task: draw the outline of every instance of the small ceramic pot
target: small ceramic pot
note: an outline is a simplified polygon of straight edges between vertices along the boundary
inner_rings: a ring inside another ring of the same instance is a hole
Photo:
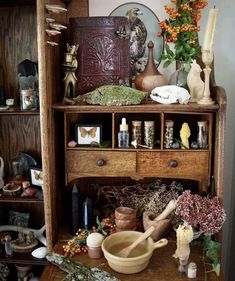
[[[137,220],[135,219],[129,220],[125,220],[115,219],[115,223],[117,228],[119,231],[128,230],[135,230],[137,226]]]
[[[142,232],[132,231],[125,231],[121,232],[115,233],[105,238],[102,244],[102,248],[104,255],[107,260],[110,267],[114,270],[120,273],[128,274],[137,273],[145,269],[148,265],[152,256],[154,250],[163,246],[167,245],[168,241],[167,239],[162,239],[154,243],[151,237],[144,241],[139,244],[133,252],[133,257],[129,257],[125,258],[115,255],[121,250],[132,243],[137,239],[143,234]]]
[[[125,207],[119,207],[115,209],[115,218],[119,220],[129,220],[136,219],[137,211],[137,210],[131,208]]]

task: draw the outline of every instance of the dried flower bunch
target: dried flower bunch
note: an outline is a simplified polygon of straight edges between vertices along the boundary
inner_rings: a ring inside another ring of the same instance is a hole
[[[225,211],[222,205],[217,197],[207,198],[209,197],[203,197],[197,194],[192,194],[189,190],[185,190],[179,198],[177,204],[176,210],[176,214],[178,215],[185,221],[193,227],[206,235],[212,235],[216,233],[221,229],[226,217]]]
[[[159,179],[155,181],[150,183],[139,183],[134,185],[124,186],[116,186],[108,187],[110,186],[105,186],[101,188],[101,194],[106,198],[108,202],[114,209],[119,206],[123,206],[132,208],[138,210],[138,215],[142,215],[143,211],[150,211],[156,214],[161,213],[169,202],[173,199],[177,199],[182,192],[183,188],[181,184],[173,181],[169,184],[164,183]]]
[[[197,24],[201,17],[201,11],[208,3],[204,0],[171,0],[171,2],[175,4],[175,7],[165,5],[165,9],[170,18],[160,22],[160,27],[162,32],[158,33],[158,36],[164,36],[165,42],[166,42],[165,47],[164,53],[162,55],[162,59],[165,60],[164,67],[166,67],[174,61],[180,61],[184,63],[190,63],[200,55],[201,49],[198,40],[198,32],[200,31],[200,27]],[[174,51],[171,50],[168,43],[174,43]]]

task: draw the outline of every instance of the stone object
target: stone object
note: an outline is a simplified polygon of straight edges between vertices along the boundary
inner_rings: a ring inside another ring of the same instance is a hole
[[[180,131],[181,145],[181,149],[189,149],[189,138],[191,135],[191,131],[189,126],[188,123],[184,122],[182,126]]]
[[[202,99],[203,95],[204,86],[204,82],[202,80],[200,75],[201,75],[202,70],[199,64],[197,64],[196,60],[193,60],[190,70],[187,77],[187,84],[189,88],[190,94],[191,95],[190,102],[196,102]]]
[[[72,99],[66,99],[65,101],[71,104],[80,104],[84,103],[98,105],[132,105],[139,104],[147,97],[147,93],[129,87],[121,86],[116,86],[108,85],[106,86],[102,86],[93,91],[83,95],[77,97]]]
[[[68,147],[72,147],[73,148],[77,146],[77,142],[73,140],[68,142]]]
[[[150,96],[152,100],[164,104],[170,104],[175,103],[186,104],[189,102],[190,96],[189,92],[185,89],[181,87],[173,85],[164,85],[166,86],[157,87],[153,89]]]
[[[36,258],[41,259],[45,258],[48,253],[48,251],[46,247],[40,247],[38,248],[33,251],[32,251],[31,255]]]

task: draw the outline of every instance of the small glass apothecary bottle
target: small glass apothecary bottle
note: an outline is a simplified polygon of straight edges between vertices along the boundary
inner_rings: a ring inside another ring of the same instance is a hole
[[[153,121],[145,121],[144,124],[144,139],[145,145],[146,145],[151,148],[155,147],[154,146],[155,134],[155,122]]]
[[[172,148],[173,140],[174,125],[174,121],[172,120],[165,120],[165,124],[164,141],[164,147],[168,149],[168,148]]]
[[[191,261],[188,265],[187,272],[187,277],[190,278],[196,278],[197,272],[197,268],[196,263],[192,262]]]
[[[35,105],[34,90],[32,89],[24,89],[20,91],[20,106],[21,110],[28,110],[35,109]]]
[[[197,140],[198,148],[202,148],[204,149],[208,147],[208,128],[207,121],[198,121],[197,123],[198,127]]]
[[[136,144],[138,145],[142,143],[142,121],[132,121],[132,141],[135,141],[136,139]]]
[[[129,137],[128,124],[126,122],[126,118],[122,118],[122,123],[120,125],[120,131],[118,133],[118,147],[121,148],[129,148]]]
[[[101,245],[104,239],[104,236],[102,234],[98,233],[92,233],[88,235],[87,240],[88,254],[91,259],[98,259],[103,257],[103,253],[101,247]]]

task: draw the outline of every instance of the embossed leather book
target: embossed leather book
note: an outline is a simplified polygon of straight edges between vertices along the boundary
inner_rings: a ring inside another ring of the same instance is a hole
[[[70,18],[70,44],[79,44],[78,55],[77,53],[78,67],[76,71],[76,75],[78,79],[76,87],[76,94],[84,94],[102,85],[111,85],[130,84],[131,79],[130,58],[130,50],[128,32],[129,28],[128,19],[125,17],[78,17],[74,18]]]

